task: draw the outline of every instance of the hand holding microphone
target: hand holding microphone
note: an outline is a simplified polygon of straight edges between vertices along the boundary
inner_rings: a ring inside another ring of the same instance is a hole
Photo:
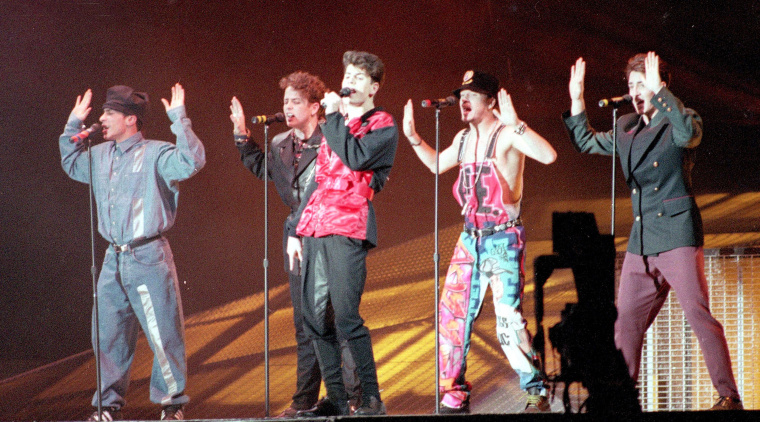
[[[329,114],[333,112],[339,111],[341,99],[349,96],[356,92],[356,90],[348,87],[343,87],[338,93],[332,92],[327,92],[320,105],[325,109],[325,114]]]

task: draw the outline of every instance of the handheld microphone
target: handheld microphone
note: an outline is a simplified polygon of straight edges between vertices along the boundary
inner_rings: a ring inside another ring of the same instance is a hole
[[[628,93],[620,97],[615,97],[607,99],[603,99],[599,101],[598,106],[601,107],[614,106],[612,107],[617,108],[625,104],[632,102],[632,98]]]
[[[275,122],[284,122],[285,118],[284,114],[280,112],[270,116],[264,115],[254,116],[251,120],[253,124],[264,124],[268,125]]]
[[[356,92],[356,90],[352,88],[346,87],[341,89],[338,93],[338,95],[342,98],[347,97]],[[322,108],[326,108],[326,102],[322,101],[320,104]]]
[[[421,105],[423,108],[432,107],[441,108],[456,105],[458,101],[455,96],[450,96],[440,99],[430,99],[422,100]]]
[[[100,130],[102,126],[98,123],[95,123],[88,128],[77,134],[71,137],[70,142],[74,143],[83,141],[88,138],[91,134]]]
[[[338,93],[339,96],[342,97],[346,97],[356,92],[356,90],[352,88],[344,87],[346,88],[342,88]]]

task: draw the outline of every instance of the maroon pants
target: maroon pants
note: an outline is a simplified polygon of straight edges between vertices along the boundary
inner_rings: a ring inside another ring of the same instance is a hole
[[[615,326],[615,343],[622,352],[632,378],[637,381],[639,372],[643,339],[646,331],[659,312],[672,286],[689,323],[699,342],[711,380],[720,395],[740,399],[732,371],[729,353],[722,325],[713,317],[709,309],[709,295],[704,270],[704,253],[702,247],[682,247],[653,256],[642,256],[627,252],[623,263],[617,300],[618,316]]]

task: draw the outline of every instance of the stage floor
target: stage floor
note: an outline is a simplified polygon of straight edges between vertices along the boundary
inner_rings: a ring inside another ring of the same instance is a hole
[[[557,386],[550,415],[520,415],[525,403],[525,394],[502,352],[495,334],[495,320],[490,290],[474,328],[466,378],[474,385],[471,407],[474,414],[466,416],[433,415],[435,406],[434,284],[431,252],[433,238],[431,234],[395,246],[372,251],[368,258],[368,278],[361,311],[371,332],[382,396],[390,415],[379,419],[389,421],[424,421],[436,419],[481,421],[500,420],[565,420],[561,384]],[[187,417],[197,420],[265,420],[266,415],[276,415],[289,406],[295,383],[295,345],[289,292],[286,283],[274,282],[269,293],[269,408],[267,412],[264,355],[264,295],[260,292],[186,318],[186,338],[189,374],[187,393],[191,398],[186,410]],[[0,381],[0,420],[35,421],[83,420],[92,412],[89,405],[94,389],[95,371],[92,350],[87,350],[67,358]],[[149,402],[148,393],[152,359],[146,340],[143,336],[139,341],[123,417],[135,420],[155,420],[160,412],[158,406]],[[577,301],[571,271],[558,269],[546,283],[544,295],[544,330],[557,324],[565,304]],[[551,240],[533,240],[528,239],[524,312],[532,332],[537,333],[534,313],[533,259],[552,252]],[[642,415],[642,420],[743,420],[754,412],[719,416],[706,412],[650,412]],[[760,233],[708,233],[706,247],[722,248],[737,244],[760,245]],[[441,230],[440,245],[449,252],[462,227],[455,225]],[[546,371],[555,376],[559,370],[558,358],[547,338]],[[576,412],[586,397],[586,391],[574,383],[569,392]],[[581,210],[599,205],[580,202],[556,204],[552,209]],[[758,408],[757,400],[750,389],[744,401],[748,408]],[[720,214],[705,206],[705,218],[720,219]],[[549,217],[535,211],[533,218],[545,226]],[[626,238],[618,238],[615,243],[618,251],[625,250]],[[440,276],[444,277],[448,260],[442,259]],[[579,420],[589,420],[580,415],[572,415]],[[700,200],[708,203],[714,198],[708,197]],[[693,410],[710,407],[701,404]]]

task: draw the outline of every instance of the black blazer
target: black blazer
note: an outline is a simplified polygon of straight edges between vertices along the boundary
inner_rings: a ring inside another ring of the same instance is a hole
[[[283,224],[283,254],[285,271],[296,275],[300,274],[297,268],[290,272],[287,250],[288,222],[294,217],[302,199],[306,188],[313,177],[318,148],[323,137],[320,127],[317,126],[302,152],[301,156],[296,169],[294,158],[293,130],[289,130],[275,136],[272,140],[268,155],[267,172],[283,202],[291,211]],[[248,142],[237,144],[244,166],[260,179],[264,179],[264,154],[261,148],[254,142],[250,140]]]
[[[627,184],[630,188],[634,221],[629,240],[628,251],[640,255],[654,255],[683,246],[702,246],[704,242],[702,219],[694,198],[691,175],[695,160],[695,148],[702,140],[702,120],[694,110],[687,108],[664,86],[653,98],[652,103],[658,111],[647,126],[636,112],[619,117],[617,129],[617,152]],[[612,132],[597,132],[590,126],[585,112],[574,117],[565,111],[563,119],[574,147],[580,152],[612,155]]]
[[[304,190],[308,184],[309,178],[313,176],[314,161],[322,138],[321,130],[318,125],[306,143],[308,147],[304,148],[297,169],[294,164],[293,130],[286,131],[275,136],[272,140],[267,164],[268,168],[269,179],[273,181],[276,189],[283,201],[291,210],[291,215],[298,209]],[[238,145],[243,165],[260,179],[264,179],[263,151],[257,143],[249,141]]]

